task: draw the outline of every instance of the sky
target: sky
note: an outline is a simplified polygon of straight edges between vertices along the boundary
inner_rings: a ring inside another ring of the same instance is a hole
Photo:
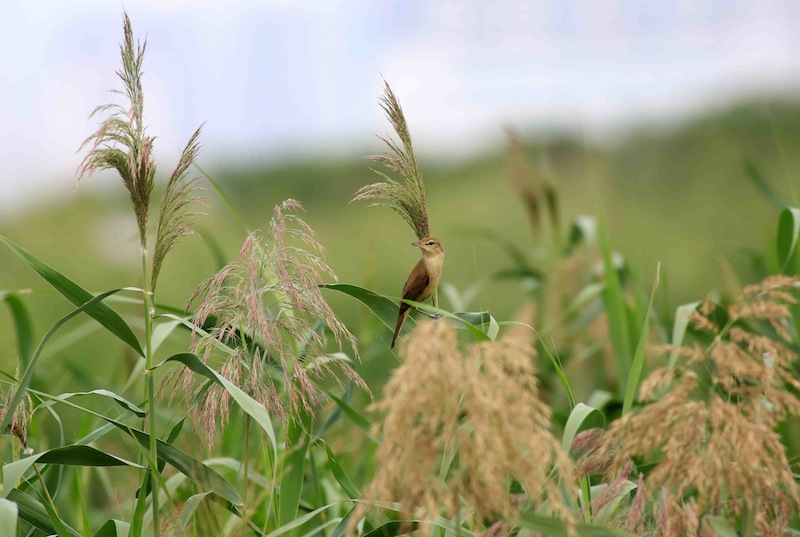
[[[508,123],[526,131],[569,128],[599,139],[637,121],[669,122],[741,97],[793,93],[800,89],[800,3],[793,0],[737,0],[651,1],[613,0],[468,1],[464,0],[300,1],[129,0],[124,3],[137,37],[147,40],[144,83],[145,113],[151,133],[156,135],[156,157],[164,170],[173,167],[180,148],[198,125],[205,123],[200,163],[272,161],[322,153],[328,158],[349,158],[378,147],[374,135],[388,130],[377,103],[385,77],[403,105],[418,151],[454,158],[497,144]],[[123,5],[105,0],[8,2],[0,27],[0,219],[41,200],[69,195],[81,156],[76,150],[98,123],[87,118],[94,107],[116,99],[107,91],[116,88]]]

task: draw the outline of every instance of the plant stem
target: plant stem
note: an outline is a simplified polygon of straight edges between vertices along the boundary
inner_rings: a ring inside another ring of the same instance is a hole
[[[251,417],[248,413],[245,418],[245,447],[243,471],[244,471],[243,488],[243,512],[245,519],[245,524],[249,517],[248,500],[249,470],[250,438]]]
[[[150,462],[153,526],[153,533],[155,537],[160,537],[159,516],[159,493],[155,475],[158,471],[157,442],[157,434],[155,410],[155,392],[153,376],[152,335],[153,298],[149,286],[149,281],[147,271],[147,250],[146,243],[143,237],[141,251],[144,300],[145,342],[145,358],[146,362],[145,377],[145,397],[148,402],[146,419],[148,432],[150,439],[150,446],[151,464]]]

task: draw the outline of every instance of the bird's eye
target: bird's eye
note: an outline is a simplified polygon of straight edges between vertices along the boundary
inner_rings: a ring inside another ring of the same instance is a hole
[[[428,242],[427,244],[432,246],[433,244],[434,246],[434,242],[432,241]]]

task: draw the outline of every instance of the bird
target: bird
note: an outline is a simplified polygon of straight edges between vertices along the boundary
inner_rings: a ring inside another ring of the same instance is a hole
[[[426,237],[410,244],[422,249],[422,257],[412,270],[404,286],[402,293],[402,299],[418,302],[424,302],[432,297],[440,281],[445,255],[440,242],[435,237]],[[396,326],[390,348],[394,348],[398,336],[404,322],[414,307],[404,302],[401,302]]]

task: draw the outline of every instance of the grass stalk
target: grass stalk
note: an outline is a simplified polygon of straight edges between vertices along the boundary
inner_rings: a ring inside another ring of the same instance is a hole
[[[245,415],[245,429],[244,450],[245,448],[243,467],[244,474],[243,481],[243,502],[242,509],[244,516],[244,522],[246,523],[249,518],[248,491],[249,485],[249,474],[250,438],[251,418],[249,415]]]
[[[153,298],[149,288],[149,280],[147,270],[147,247],[143,237],[141,250],[145,331],[145,358],[146,362],[145,377],[145,398],[148,402],[146,419],[146,424],[150,442],[150,461],[149,470],[152,475],[151,480],[153,531],[155,536],[160,536],[159,507],[159,493],[155,475],[158,471],[157,440],[157,434],[155,410],[155,389],[152,369],[153,365],[152,340],[152,318],[154,314],[153,303]]]

